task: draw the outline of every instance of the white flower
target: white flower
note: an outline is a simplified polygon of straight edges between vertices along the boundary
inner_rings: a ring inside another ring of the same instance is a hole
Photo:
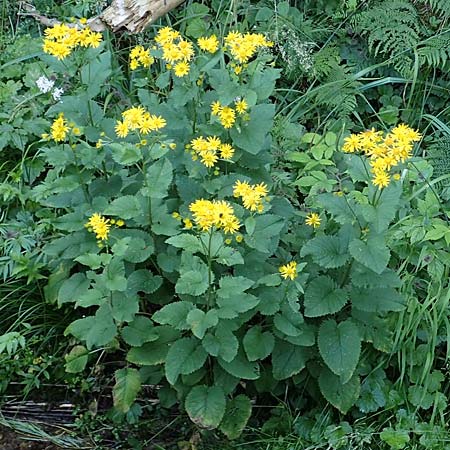
[[[53,91],[52,94],[54,100],[56,101],[60,100],[61,95],[64,93],[64,90],[61,88],[56,87]]]
[[[51,91],[54,85],[54,80],[47,79],[45,76],[42,76],[36,80],[36,84],[39,90],[43,93],[47,93]]]

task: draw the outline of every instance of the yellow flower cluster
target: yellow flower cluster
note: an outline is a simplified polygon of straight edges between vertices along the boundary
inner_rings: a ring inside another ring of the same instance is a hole
[[[230,144],[221,142],[220,138],[213,136],[209,136],[205,138],[201,136],[191,140],[192,156],[195,161],[199,157],[202,163],[209,168],[213,167],[219,159],[229,160],[233,157],[235,150]]]
[[[320,226],[321,222],[321,220],[319,214],[315,213],[311,213],[306,216],[306,218],[305,223],[308,225],[314,227],[312,228],[317,228]]]
[[[88,26],[80,29],[63,24],[57,24],[50,28],[45,29],[45,38],[43,44],[43,51],[54,56],[60,60],[61,60],[70,55],[71,53],[77,46],[97,48],[101,44],[102,37],[101,33],[94,32]]]
[[[199,47],[202,51],[205,51],[210,53],[214,53],[218,50],[219,44],[219,42],[217,36],[213,34],[214,35],[212,35],[208,37],[200,37],[197,41],[197,43]]]
[[[57,119],[56,118],[51,126],[51,136],[56,142],[60,142],[65,140],[70,130],[70,128],[66,119],[65,118],[63,113],[60,113]]]
[[[107,240],[111,225],[109,219],[107,219],[98,213],[94,213],[89,219],[85,226],[89,231],[95,233],[97,240]]]
[[[131,70],[134,70],[141,66],[148,68],[154,62],[154,58],[150,54],[150,49],[144,49],[144,46],[138,45],[131,50],[130,55],[130,66]]]
[[[166,126],[166,121],[160,116],[156,116],[149,113],[146,109],[141,106],[133,107],[127,110],[122,113],[123,121],[117,121],[115,128],[116,133],[119,137],[124,138],[130,133],[128,132],[137,130],[144,135],[149,133],[152,131],[156,131]]]
[[[121,227],[125,225],[124,220],[120,219],[117,220],[113,219],[108,219],[104,217],[98,213],[93,213],[85,225],[88,231],[95,233],[96,237],[99,241],[103,241],[107,240],[110,231],[111,225],[116,225],[117,227]]]
[[[297,276],[297,263],[294,261],[292,261],[288,263],[279,267],[279,271],[281,275],[284,279],[291,278],[289,279],[294,280]]]
[[[203,231],[207,231],[213,228],[221,229],[226,233],[232,234],[239,230],[240,226],[238,218],[234,215],[234,211],[231,205],[225,201],[212,201],[201,199],[190,204],[189,209],[193,215],[194,221],[199,228]]]
[[[241,64],[247,63],[256,53],[261,48],[273,47],[273,42],[269,41],[260,33],[249,33],[243,34],[236,31],[230,31],[224,40],[226,50],[229,50],[233,58]]]
[[[217,101],[211,104],[211,110],[213,115],[218,117],[220,122],[225,129],[231,128],[234,124],[236,120],[236,113],[242,115],[246,113],[248,108],[248,105],[245,99],[237,99],[234,104],[234,108],[227,106],[221,105],[221,102]]]
[[[412,156],[413,142],[420,141],[422,135],[405,124],[399,124],[383,137],[383,132],[372,129],[356,134],[352,134],[344,139],[343,151],[347,153],[361,152],[370,158],[371,170],[373,174],[372,183],[376,186],[381,189],[389,185],[390,181],[390,170],[399,164],[404,162]]]
[[[264,183],[260,183],[255,185],[251,185],[246,181],[242,182],[238,180],[234,186],[233,193],[234,197],[241,197],[243,202],[243,206],[251,211],[258,211],[260,214],[264,209],[263,200],[267,200],[268,188]]]
[[[163,52],[163,59],[169,66],[169,68],[173,68],[175,76],[182,77],[188,74],[190,69],[189,63],[194,55],[194,51],[192,43],[183,39],[179,32],[169,27],[164,27],[158,31],[155,40],[161,48]]]

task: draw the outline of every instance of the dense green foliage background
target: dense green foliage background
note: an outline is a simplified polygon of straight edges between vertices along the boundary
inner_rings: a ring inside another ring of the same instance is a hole
[[[4,0],[1,17],[0,90],[0,266],[3,279],[0,307],[0,392],[40,398],[62,382],[76,391],[80,409],[77,426],[99,448],[146,448],[154,439],[143,428],[158,430],[175,410],[184,423],[178,442],[201,433],[183,448],[245,445],[249,448],[335,448],[448,449],[449,351],[449,161],[450,143],[449,86],[450,0],[370,1],[189,1],[140,36],[104,33],[101,47],[78,51],[62,61],[42,52],[42,30],[36,21],[20,14],[18,4]],[[136,45],[152,48],[156,32],[168,24],[190,41],[215,33],[221,39],[231,30],[261,33],[274,42],[274,48],[259,52],[240,75],[233,71],[230,54],[198,54],[187,78],[176,78],[159,58],[149,69],[129,70],[129,51]],[[403,122],[424,136],[389,187],[379,191],[372,185],[368,158],[341,152],[346,136],[373,128],[385,133]],[[189,204],[199,198],[228,200],[242,224],[242,242],[211,229],[209,235],[184,227],[173,212],[190,219]],[[118,139],[114,127],[122,112],[138,104],[165,118],[168,126],[142,143],[142,135]],[[184,147],[199,135],[219,137],[237,149],[232,164],[222,161],[212,171],[193,159]],[[64,21],[94,15],[102,9],[100,3],[39,0],[34,5],[41,12]],[[270,193],[261,214],[246,210],[232,192],[236,180],[267,184]],[[210,113],[211,102],[233,105],[237,97],[248,100],[249,114],[228,131]],[[102,247],[84,225],[95,212],[126,221],[126,227],[111,230],[111,242]],[[79,129],[65,144],[44,137],[60,112]],[[87,400],[108,389],[108,412],[97,415],[87,408]],[[63,91],[61,99],[40,91],[35,82],[44,75]],[[280,278],[279,266],[296,260],[299,274],[294,280]],[[149,402],[148,386],[158,384],[158,407]],[[320,215],[320,227],[309,227],[305,220],[312,211]],[[187,412],[194,424],[181,418]]]

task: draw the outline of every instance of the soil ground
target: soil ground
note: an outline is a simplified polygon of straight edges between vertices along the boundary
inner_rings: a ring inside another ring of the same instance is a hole
[[[10,430],[5,428],[0,427],[0,450],[61,450],[60,448],[53,445],[49,443],[32,441],[21,439],[17,434]]]

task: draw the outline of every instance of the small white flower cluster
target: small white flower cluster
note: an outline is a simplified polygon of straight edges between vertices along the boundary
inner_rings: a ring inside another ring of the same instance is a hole
[[[288,70],[300,69],[304,72],[307,72],[311,70],[314,64],[312,54],[315,43],[302,41],[296,32],[289,28],[285,27],[280,30],[278,48],[281,56],[288,66]]]
[[[59,101],[64,91],[62,88],[54,87],[55,81],[47,78],[44,76],[40,76],[36,81],[36,85],[40,91],[40,92],[44,93],[48,93],[52,91],[52,96],[55,101]]]

